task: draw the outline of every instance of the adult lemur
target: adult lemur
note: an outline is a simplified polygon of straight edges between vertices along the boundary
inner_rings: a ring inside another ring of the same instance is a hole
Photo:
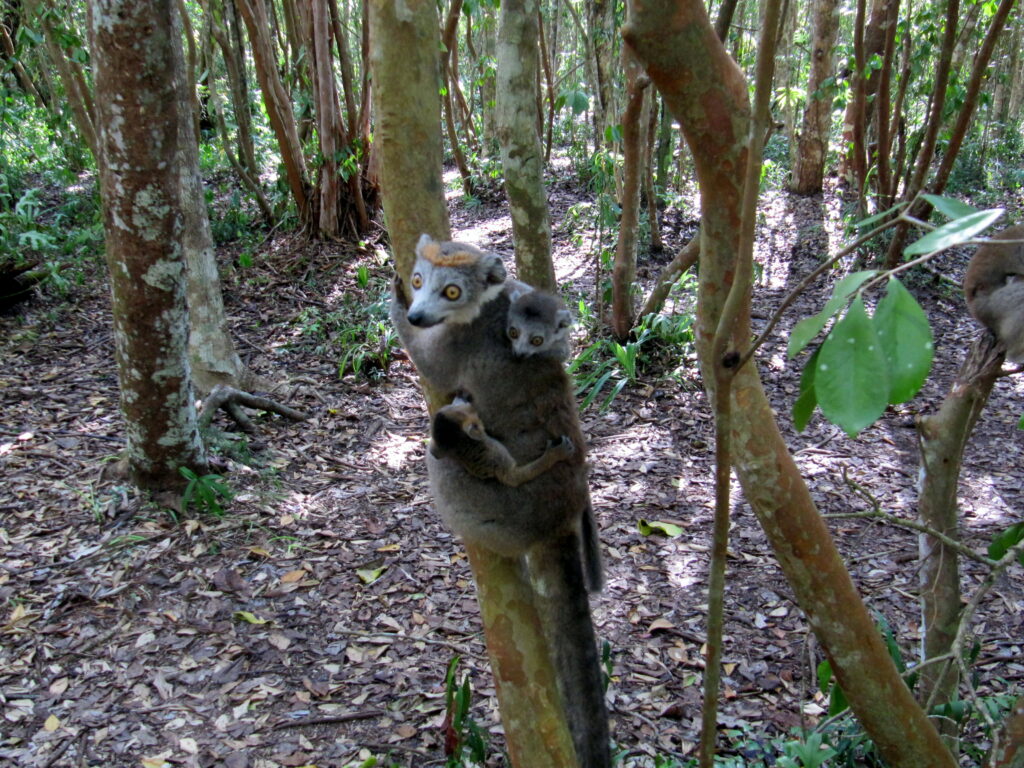
[[[994,332],[1001,344],[1006,347],[1006,358],[1013,362],[1024,363],[1024,242],[1007,243],[999,241],[1008,240],[1024,241],[1024,226],[1011,226],[997,234],[990,242],[980,247],[971,259],[964,280],[964,292],[969,311],[980,322]]]
[[[574,453],[518,487],[476,476],[456,459],[427,453],[427,465],[436,505],[449,526],[464,539],[508,557],[524,556],[537,596],[537,608],[543,621],[580,767],[605,768],[611,765],[603,686],[586,591],[601,589],[601,571],[588,488],[584,444],[570,382],[559,359],[544,356],[526,357],[514,354],[506,329],[510,301],[505,269],[499,256],[462,243],[436,242],[424,234],[417,245],[411,280],[414,301],[408,305],[397,278],[390,316],[421,377],[448,402],[465,392],[488,434],[502,444],[518,465],[539,459],[551,445],[565,437],[576,447]]]

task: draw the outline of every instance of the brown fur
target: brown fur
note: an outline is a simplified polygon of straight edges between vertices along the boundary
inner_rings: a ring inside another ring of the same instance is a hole
[[[1016,362],[1024,362],[1024,242],[1000,242],[1006,240],[1024,240],[1024,226],[1013,226],[1002,231],[977,250],[970,262],[964,280],[964,292],[968,308],[973,317],[993,332],[1006,350],[1007,359]]]

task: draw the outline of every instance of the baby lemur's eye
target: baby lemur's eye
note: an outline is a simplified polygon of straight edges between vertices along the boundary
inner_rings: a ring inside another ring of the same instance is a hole
[[[415,273],[412,277],[411,282],[412,287],[417,290],[421,288],[423,284],[423,280],[421,275],[419,273]]]
[[[460,287],[454,284],[449,284],[444,289],[443,293],[446,299],[453,301],[458,300],[461,295],[461,291]]]
[[[508,330],[508,334],[509,338],[514,340],[518,338],[520,334],[519,329],[515,327],[510,327]]]
[[[531,345],[536,346],[541,346],[545,339],[541,336],[533,336],[530,340]]]

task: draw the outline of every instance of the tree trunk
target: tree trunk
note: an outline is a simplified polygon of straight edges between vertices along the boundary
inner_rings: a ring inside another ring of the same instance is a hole
[[[959,15],[959,0],[947,0],[944,37],[936,68],[934,82],[942,85],[933,91],[931,107],[924,130],[924,134],[921,146],[918,151],[913,172],[904,190],[904,200],[913,200],[922,189],[933,158],[941,126],[948,80],[956,35],[957,22]],[[894,231],[885,260],[886,269],[894,268],[901,259],[907,232],[907,224],[901,221]]]
[[[623,68],[625,72],[627,102],[622,118],[623,154],[623,195],[621,201],[622,209],[612,277],[612,332],[621,343],[627,340],[634,321],[633,290],[636,272],[637,246],[642,175],[644,170],[644,155],[646,122],[643,118],[643,103],[650,80],[644,75],[642,66],[627,47],[623,47]]]
[[[253,384],[253,377],[241,360],[233,343],[225,311],[215,252],[199,165],[199,137],[190,118],[192,98],[191,90],[183,78],[178,78],[179,118],[175,167],[180,187],[183,228],[181,243],[186,267],[186,289],[189,327],[188,352],[193,383],[198,392],[205,396],[219,384],[244,389]],[[181,72],[180,52],[175,46],[172,66],[175,72]],[[176,8],[175,22],[178,26],[178,12]]]
[[[238,0],[238,8],[246,25],[252,47],[252,53],[269,121],[277,139],[288,184],[295,202],[299,220],[304,226],[310,224],[312,212],[310,201],[308,178],[290,98],[278,75],[277,60],[270,37],[270,28],[264,3],[260,0]]]
[[[751,505],[765,531],[798,602],[819,639],[856,714],[887,761],[902,767],[937,768],[956,764],[899,675],[868,612],[860,600],[779,431],[753,361],[736,372],[733,384],[733,465]],[[701,189],[702,223],[698,347],[705,386],[714,381],[717,361],[709,359],[710,346],[736,266],[742,174],[745,167],[749,111],[745,79],[718,40],[700,0],[644,0],[635,3],[625,35],[682,126],[694,156]],[[749,304],[734,323],[733,349],[745,350],[749,339]]]
[[[937,413],[919,416],[917,422],[921,468],[920,476],[919,515],[921,522],[955,540],[959,540],[957,495],[964,448],[979,418],[1001,369],[1004,354],[993,354],[995,337],[986,332],[973,344],[963,365]],[[949,652],[957,633],[962,607],[960,596],[960,578],[957,552],[935,537],[920,535],[920,595],[923,629],[922,660],[930,659]],[[940,706],[952,700],[958,688],[958,667],[954,664],[932,664],[923,669],[920,700],[930,706]]]
[[[177,159],[180,101],[173,70],[168,67],[180,42],[174,35],[173,0],[92,0],[89,32],[95,70],[100,179],[104,212],[107,258],[111,281],[114,334],[121,399],[127,434],[126,458],[133,481],[141,488],[157,491],[178,491],[184,482],[179,466],[203,471],[206,460],[198,430],[187,357],[188,318],[185,299],[185,264],[182,251],[182,226]]]
[[[792,192],[802,195],[816,194],[822,189],[832,109],[834,87],[824,83],[833,73],[833,56],[839,19],[839,9],[838,0],[815,0],[813,8],[813,36],[810,71],[802,126],[797,143],[798,149],[790,186]]]
[[[497,103],[496,112],[499,142],[514,236],[518,278],[538,288],[554,291],[556,284],[551,255],[551,240],[546,188],[543,181],[543,150],[537,128],[538,122],[536,94],[538,52],[537,0],[505,0],[500,9],[497,54]]]
[[[421,1],[403,6],[375,1],[368,4],[371,39],[370,60],[375,91],[376,137],[380,157],[382,189],[396,269],[407,283],[414,257],[414,246],[422,232],[441,239],[450,235],[441,174],[442,148],[440,129],[438,22],[434,3]],[[573,768],[575,764],[571,736],[556,691],[555,676],[540,619],[534,605],[533,590],[518,559],[502,557],[478,547],[466,546],[478,589],[486,637],[509,753],[517,768]],[[438,392],[423,392],[432,411],[441,405]]]

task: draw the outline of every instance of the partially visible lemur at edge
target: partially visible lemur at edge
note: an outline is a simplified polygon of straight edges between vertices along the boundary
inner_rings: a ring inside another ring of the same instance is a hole
[[[964,280],[964,292],[968,308],[972,316],[992,331],[1006,351],[1006,359],[1018,363],[1024,362],[1024,226],[1019,225],[1007,228],[993,237],[991,241],[980,247],[971,259]],[[1006,240],[1014,240],[1022,242],[1000,242]]]
[[[427,463],[434,500],[446,523],[465,540],[505,556],[523,558],[537,594],[537,605],[548,641],[579,763],[582,768],[610,768],[609,734],[601,673],[587,593],[602,588],[601,566],[587,480],[586,452],[570,380],[557,356],[517,356],[506,333],[511,290],[521,290],[522,284],[506,280],[506,271],[499,256],[462,243],[436,242],[424,234],[418,243],[411,281],[413,300],[409,305],[397,278],[390,315],[406,349],[422,378],[448,402],[465,393],[488,435],[503,445],[516,464],[529,464],[564,437],[576,450],[536,477],[516,487],[475,475],[455,458],[427,454]]]

